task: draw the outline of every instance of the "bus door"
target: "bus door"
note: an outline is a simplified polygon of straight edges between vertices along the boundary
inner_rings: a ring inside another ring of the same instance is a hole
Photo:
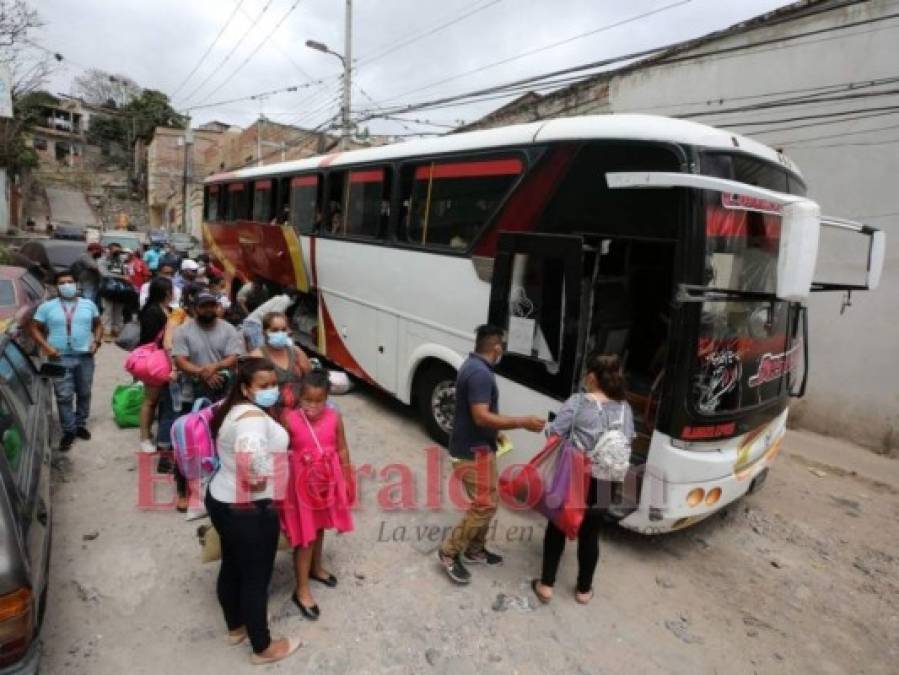
[[[521,233],[500,233],[494,266],[488,321],[506,331],[507,343],[503,359],[496,367],[497,374],[516,383],[514,400],[503,398],[502,407],[518,414],[552,415],[561,400],[565,400],[577,388],[585,341],[584,321],[586,317],[595,257],[580,236]]]

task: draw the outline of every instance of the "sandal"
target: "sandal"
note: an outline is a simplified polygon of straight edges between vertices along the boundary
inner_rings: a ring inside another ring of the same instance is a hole
[[[593,599],[594,593],[592,587],[587,593],[581,593],[575,590],[575,599],[579,604],[586,605]]]
[[[330,588],[334,588],[337,586],[338,582],[337,578],[332,574],[330,574],[326,577],[320,577],[310,574],[310,579],[318,582]]]
[[[540,583],[538,579],[533,579],[531,583],[531,587],[534,593],[542,604],[548,604],[551,600],[553,596],[547,596],[543,594],[538,590],[538,586]]]
[[[301,602],[295,591],[292,595],[292,600],[305,618],[309,620],[315,621],[319,619],[320,615],[320,610],[317,604],[308,607]]]

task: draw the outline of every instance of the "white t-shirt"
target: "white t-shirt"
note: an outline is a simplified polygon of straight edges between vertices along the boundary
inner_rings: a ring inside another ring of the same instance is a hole
[[[246,317],[245,321],[255,323],[261,325],[263,317],[268,313],[273,312],[285,312],[293,302],[292,298],[286,294],[281,294],[273,297],[258,307]]]
[[[139,288],[139,302],[141,309],[145,305],[148,297],[150,282],[146,282]],[[173,284],[173,303],[180,305],[182,290]]]
[[[234,406],[225,418],[217,438],[217,448],[220,467],[211,480],[209,487],[212,497],[218,501],[231,504],[266,499],[273,499],[275,495],[283,495],[288,478],[287,450],[289,443],[289,433],[279,424],[254,404],[239,404]],[[238,470],[244,483],[248,478],[266,478],[265,489],[249,493],[247,487],[238,488]],[[259,414],[241,417],[254,412]]]

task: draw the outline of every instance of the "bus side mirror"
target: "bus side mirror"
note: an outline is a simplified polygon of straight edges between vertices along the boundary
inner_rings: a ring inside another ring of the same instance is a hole
[[[817,204],[809,200],[800,200],[783,205],[777,272],[776,294],[779,299],[796,302],[806,299],[810,293],[816,264],[820,229],[820,209]]]

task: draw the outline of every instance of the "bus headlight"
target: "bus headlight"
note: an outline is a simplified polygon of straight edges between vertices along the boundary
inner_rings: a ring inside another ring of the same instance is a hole
[[[705,492],[703,488],[695,488],[689,492],[686,498],[687,505],[692,508],[700,504],[705,496]]]
[[[720,499],[722,495],[722,491],[720,487],[716,487],[709,491],[705,498],[705,504],[710,507],[717,503]]]

